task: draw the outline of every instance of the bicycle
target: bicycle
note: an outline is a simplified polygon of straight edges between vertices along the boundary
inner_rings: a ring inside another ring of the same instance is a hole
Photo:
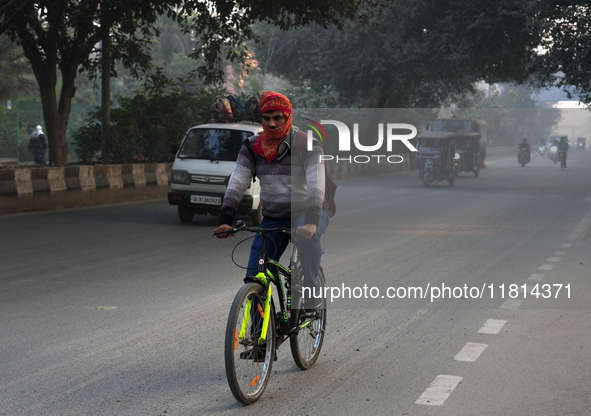
[[[259,258],[257,275],[245,278],[245,284],[235,296],[228,318],[225,337],[225,364],[228,383],[235,398],[244,405],[252,404],[262,396],[269,380],[277,349],[289,338],[292,356],[297,366],[303,370],[311,368],[318,359],[323,342],[326,324],[326,300],[322,297],[322,307],[313,311],[307,311],[302,308],[302,273],[296,246],[294,244],[289,267],[285,267],[278,262],[268,258],[266,249],[268,234],[282,232],[294,237],[304,238],[288,228],[272,228],[246,227],[242,221],[238,221],[233,229],[213,234],[232,233],[247,231],[259,233],[263,239],[262,249]],[[281,311],[276,312],[272,289],[275,284]],[[325,288],[325,279],[322,267],[319,268],[318,281],[321,289]],[[292,305],[292,294],[295,290],[295,301]]]
[[[565,162],[566,151],[560,151],[558,152],[561,166],[561,170],[565,170],[563,169],[566,168],[566,160]]]

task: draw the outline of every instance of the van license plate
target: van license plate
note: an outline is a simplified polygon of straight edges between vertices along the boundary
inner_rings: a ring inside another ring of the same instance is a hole
[[[190,198],[191,203],[203,204],[214,205],[221,205],[221,197],[215,197],[196,195],[191,195],[191,200]]]

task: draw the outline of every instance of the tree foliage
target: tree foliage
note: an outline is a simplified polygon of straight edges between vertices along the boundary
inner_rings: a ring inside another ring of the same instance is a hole
[[[259,25],[257,31],[265,42],[254,47],[262,68],[318,90],[331,85],[349,101],[368,106],[407,107],[444,106],[480,79],[490,83],[508,82],[541,86],[558,85],[567,89],[571,85],[587,102],[591,102],[591,11],[586,1],[556,0],[403,0],[388,2],[384,8],[376,9],[369,26],[346,20],[343,33],[331,27],[312,26],[295,31],[281,32],[274,27]],[[556,78],[557,71],[565,74]]]
[[[560,0],[552,1],[547,0],[545,13],[541,15],[545,22],[542,43],[544,54],[539,57],[543,65],[551,69],[552,74],[559,73],[553,81],[555,85],[561,87],[571,96],[575,94],[580,96],[581,100],[587,104],[591,104],[591,7],[587,1]]]
[[[150,55],[146,46],[158,32],[154,25],[158,16],[164,14],[183,25],[183,29],[193,35],[198,41],[192,52],[193,56],[202,58],[202,63],[195,70],[206,82],[220,81],[222,73],[221,59],[239,60],[245,57],[243,41],[254,36],[250,26],[257,18],[287,29],[310,23],[339,25],[343,18],[357,16],[358,0],[301,0],[297,2],[281,0],[270,3],[259,0],[241,0],[237,1],[219,0],[41,0],[34,2],[30,0],[3,0],[0,4],[0,33],[6,32],[13,41],[20,44],[32,67],[40,89],[50,153],[50,162],[61,166],[67,162],[67,142],[65,136],[71,110],[72,97],[76,94],[75,81],[79,69],[95,72],[99,62],[96,46],[108,30],[111,44],[112,72],[116,61],[121,61],[136,77],[150,72],[151,66]],[[58,71],[63,82],[58,94],[57,87]],[[153,74],[161,75],[163,71],[154,71]]]
[[[4,35],[0,35],[0,100],[14,99],[14,94],[21,93],[27,95],[34,95],[38,94],[38,88],[36,82],[33,80],[31,68],[24,56],[22,51],[18,46],[14,44]]]
[[[434,54],[425,47],[424,33],[417,21],[416,12],[420,2],[414,1],[391,2],[381,13],[376,12],[371,24],[364,25],[351,21],[347,21],[342,32],[335,27],[325,29],[319,26],[312,26],[295,31],[281,32],[270,26],[261,26],[260,30],[267,42],[256,46],[257,55],[265,68],[300,83],[308,84],[318,91],[330,84],[347,102],[369,107],[427,107],[436,106],[449,97],[471,87],[471,80],[462,71],[458,71],[454,57],[444,51]]]

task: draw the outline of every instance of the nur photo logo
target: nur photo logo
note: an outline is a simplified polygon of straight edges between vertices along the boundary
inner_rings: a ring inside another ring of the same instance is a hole
[[[375,144],[369,145],[361,144],[359,137],[359,123],[353,123],[353,135],[346,123],[336,120],[321,120],[320,123],[310,119],[304,119],[312,124],[305,124],[313,130],[307,130],[307,147],[309,151],[313,148],[314,132],[319,136],[321,142],[328,141],[328,136],[322,125],[331,125],[337,128],[338,134],[338,148],[339,152],[351,152],[351,136],[353,136],[353,145],[359,151],[363,152],[362,154],[343,156],[326,154],[319,156],[321,161],[336,160],[337,163],[341,162],[358,163],[368,163],[374,158],[379,164],[383,159],[390,163],[402,163],[404,159],[401,155],[389,154],[366,154],[376,152],[381,153],[385,141],[386,147],[386,152],[392,152],[394,142],[399,141],[403,143],[411,152],[417,152],[417,150],[409,140],[413,139],[417,135],[417,131],[416,127],[410,124],[402,123],[378,123],[378,132]],[[406,134],[399,134],[400,130],[410,132]]]

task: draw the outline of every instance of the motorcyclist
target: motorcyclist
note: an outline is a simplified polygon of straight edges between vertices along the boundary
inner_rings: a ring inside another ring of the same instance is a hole
[[[519,150],[524,149],[526,150],[527,160],[528,164],[530,161],[531,145],[528,143],[526,138],[523,138],[522,142],[518,145],[518,148]],[[519,152],[518,154],[518,162],[519,160]]]
[[[569,144],[566,137],[562,136],[558,145],[558,154],[563,153],[564,161],[564,167],[566,168],[567,153],[569,149]]]

